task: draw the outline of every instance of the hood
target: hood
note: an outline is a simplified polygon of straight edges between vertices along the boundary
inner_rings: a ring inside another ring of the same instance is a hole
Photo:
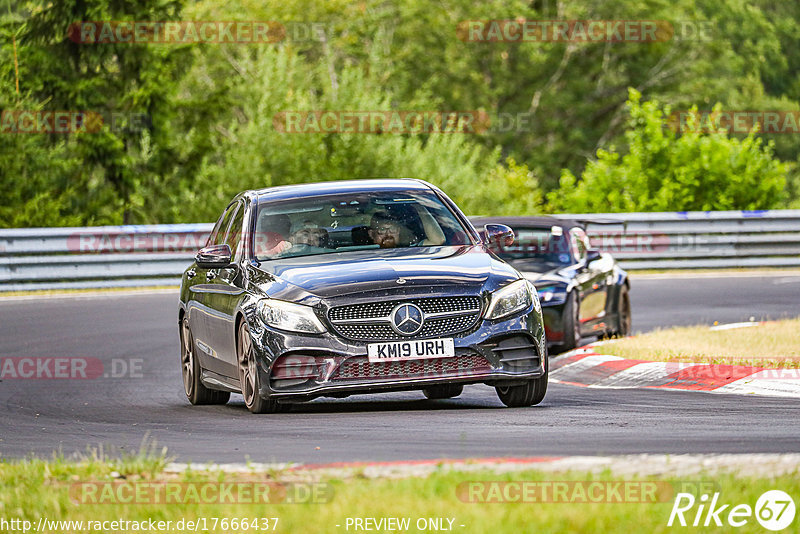
[[[458,287],[459,292],[478,292],[482,289],[491,291],[521,276],[514,268],[490,255],[482,245],[453,246],[392,249],[375,249],[290,258],[262,262],[251,279],[270,297],[310,304],[317,299],[329,299],[348,295],[373,293],[378,298],[392,294],[417,294],[434,291],[445,286]]]
[[[512,263],[523,275],[526,278],[535,284],[558,283],[568,284],[574,275],[574,267],[569,265],[565,266],[563,265],[557,266],[540,262],[527,262],[520,260]]]

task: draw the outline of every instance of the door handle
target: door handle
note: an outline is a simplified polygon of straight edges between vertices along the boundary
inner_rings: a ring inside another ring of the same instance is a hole
[[[196,275],[196,271],[193,269],[191,269],[185,273],[188,279],[191,279],[195,277]]]

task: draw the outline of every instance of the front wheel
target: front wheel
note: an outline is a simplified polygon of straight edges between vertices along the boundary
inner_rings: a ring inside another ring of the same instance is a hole
[[[185,394],[192,405],[225,405],[231,396],[229,392],[214,390],[206,387],[200,379],[201,369],[195,353],[195,344],[191,330],[189,326],[188,318],[184,317],[181,323],[181,359],[182,375]]]
[[[629,292],[627,285],[622,285],[619,292],[617,315],[617,326],[616,335],[620,337],[630,336],[632,319]]]
[[[239,365],[239,374],[241,389],[245,404],[249,411],[256,414],[273,413],[289,410],[290,406],[280,404],[274,400],[262,398],[260,394],[261,380],[257,365],[256,358],[248,325],[244,320],[240,325],[237,346],[237,353]]]
[[[433,400],[444,399],[456,397],[463,392],[463,385],[457,384],[445,384],[422,389],[422,391],[426,398]]]
[[[545,396],[548,384],[548,374],[547,372],[540,378],[529,380],[525,384],[514,386],[498,386],[495,388],[498,396],[502,403],[508,407],[528,407],[541,403]]]
[[[555,348],[559,352],[565,352],[574,349],[579,345],[581,338],[580,308],[575,291],[573,291],[568,294],[562,317],[563,342]]]

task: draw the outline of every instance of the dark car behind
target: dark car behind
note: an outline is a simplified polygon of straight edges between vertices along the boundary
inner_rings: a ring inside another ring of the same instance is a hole
[[[488,224],[505,224],[514,230],[516,238],[512,246],[492,245],[493,252],[516,268],[529,280],[535,284],[542,305],[548,342],[555,352],[562,352],[576,347],[584,336],[624,336],[629,334],[631,325],[630,282],[627,272],[620,267],[611,255],[592,248],[586,230],[587,222],[564,218],[550,217],[478,217],[470,219],[476,226]],[[617,224],[612,221],[597,221],[598,224]]]

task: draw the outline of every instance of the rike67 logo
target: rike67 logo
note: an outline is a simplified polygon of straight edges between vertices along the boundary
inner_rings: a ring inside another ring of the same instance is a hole
[[[747,524],[754,516],[758,523],[764,528],[771,531],[779,531],[787,528],[793,523],[796,511],[795,504],[791,496],[780,490],[768,490],[758,498],[754,508],[744,503],[734,505],[720,501],[720,492],[715,492],[710,499],[708,494],[702,494],[698,500],[692,493],[677,493],[668,521],[667,526],[722,527],[726,525],[732,527],[741,527]]]

